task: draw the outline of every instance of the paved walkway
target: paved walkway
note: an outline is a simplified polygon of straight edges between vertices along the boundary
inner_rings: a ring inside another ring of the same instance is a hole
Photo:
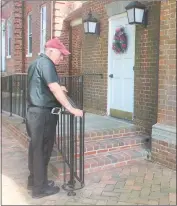
[[[169,169],[153,163],[145,161],[140,162],[137,164],[111,170],[105,171],[99,173],[86,176],[86,185],[83,190],[77,191],[76,197],[68,197],[65,191],[61,190],[59,194],[52,196],[36,200],[32,199],[26,188],[26,182],[28,174],[27,163],[27,151],[14,139],[13,134],[4,128],[3,127],[2,136],[2,205],[76,205],[176,205],[176,172]],[[56,178],[50,174],[51,179],[54,179],[58,185],[61,185],[60,180],[56,180]]]

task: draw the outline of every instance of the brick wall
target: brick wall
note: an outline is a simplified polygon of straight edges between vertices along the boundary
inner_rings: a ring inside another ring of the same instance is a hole
[[[157,121],[157,82],[158,78],[157,74],[158,68],[158,58],[160,15],[160,4],[161,3],[157,2],[146,3],[149,10],[148,23],[148,27],[149,28],[145,29],[141,26],[137,26],[136,37],[136,54],[135,77],[135,123],[143,126],[147,128],[147,130],[151,130],[152,125]],[[107,107],[107,81],[108,59],[108,17],[105,9],[105,5],[110,2],[115,2],[113,1],[100,1],[99,3],[95,1],[90,1],[82,5],[83,7],[81,16],[85,17],[88,13],[91,8],[94,17],[95,16],[99,19],[101,27],[100,30],[101,32],[99,37],[91,35],[85,35],[82,30],[80,33],[82,41],[82,72],[92,74],[96,73],[99,74],[103,74],[103,79],[100,78],[100,76],[92,75],[85,76],[84,81],[84,102],[85,108],[90,109],[97,113],[106,113]],[[73,45],[73,47],[74,51],[72,52],[74,56],[75,50]],[[74,42],[77,42],[76,37],[75,38]],[[71,69],[75,69],[74,67]]]
[[[146,30],[141,26],[137,26],[136,37],[136,54],[135,77],[135,123],[143,126],[150,130],[152,126],[157,120],[157,84],[158,58],[160,15],[160,2],[152,2],[150,3],[146,3],[149,10],[148,23],[148,27]],[[100,30],[101,32],[99,37],[91,35],[85,35],[80,29],[79,33],[82,40],[82,72],[92,74],[96,73],[99,74],[103,74],[103,79],[96,75],[86,75],[84,78],[84,105],[86,109],[92,110],[97,113],[106,113],[107,107],[107,81],[108,59],[108,17],[105,8],[105,4],[115,1],[103,1],[90,1],[84,4],[82,10],[81,17],[86,17],[86,16],[91,8],[93,14],[100,22],[101,27]],[[73,37],[73,38],[74,45],[72,46],[73,62],[72,73],[75,73],[75,67],[74,62],[79,62],[79,58],[75,54],[76,48],[80,46],[74,44],[79,44],[78,36]],[[72,20],[75,19],[73,15]]]
[[[64,21],[67,16],[76,9],[80,7],[82,4],[82,2],[80,1],[69,1],[71,2],[65,1],[56,1],[53,6],[53,37],[59,37],[64,44],[68,49],[70,49],[69,44],[71,40],[70,39],[70,27],[68,22]],[[57,71],[60,75],[65,76],[69,75],[69,68],[70,64],[69,62],[71,57],[65,57],[63,61],[61,62],[59,66],[57,66]]]
[[[165,1],[161,3],[161,11],[160,34],[160,50],[159,73],[159,79],[158,110],[158,122],[164,124],[170,125],[172,126],[176,126],[176,2],[175,0],[171,0],[169,1]]]
[[[47,32],[46,41],[53,37],[61,37],[61,39],[66,46],[69,47],[69,33],[66,29],[67,24],[63,25],[63,21],[66,16],[75,9],[80,6],[81,2],[56,1],[52,2],[53,1],[30,1],[26,0],[26,1],[15,0],[7,4],[3,8],[3,18],[7,19],[11,17],[13,27],[12,42],[12,54],[10,59],[6,59],[6,63],[7,73],[26,72],[30,63],[37,57],[40,51],[40,9],[42,5],[46,5],[47,11],[47,29],[46,27]],[[32,15],[32,56],[26,56],[28,52],[27,25],[27,17],[30,11]],[[57,67],[58,72],[62,74],[68,74],[68,58],[65,58],[59,67]],[[22,4],[24,4],[24,14],[22,13],[23,9]],[[7,40],[6,42],[6,55],[7,53]],[[65,30],[65,32],[62,31]]]
[[[81,72],[82,68],[81,66],[82,50],[82,40],[81,36],[82,36],[83,29],[82,25],[79,25],[75,26],[71,28],[72,30],[72,68],[70,72],[70,75],[79,75],[82,71]]]
[[[46,41],[50,39],[51,37],[51,2],[49,1],[25,1],[25,41],[25,56],[28,52],[28,48],[27,31],[28,33],[27,26],[27,15],[28,15],[30,11],[32,15],[32,57],[26,57],[25,62],[25,70],[27,71],[29,64],[37,57],[40,52],[40,10],[42,5],[44,5],[46,6],[47,16],[46,39]]]
[[[158,85],[158,75],[159,53],[159,42],[160,20],[160,2],[156,1],[157,2],[150,2],[146,4],[148,11],[148,25],[146,29],[142,26],[136,26],[135,61],[135,82],[134,97],[135,101],[134,112],[135,117],[134,122],[139,125],[143,126],[147,132],[151,133],[152,126],[157,122],[157,107]]]
[[[82,10],[79,10],[72,13],[67,20],[69,22],[78,18],[82,18],[86,17],[90,9],[92,9],[92,13],[100,20],[101,24],[101,33],[99,38],[93,35],[84,35],[83,25],[80,25],[72,27],[72,68],[70,68],[70,74],[77,74],[81,73],[86,74],[92,74],[94,75],[84,75],[84,107],[87,111],[91,111],[97,113],[105,113],[107,105],[107,59],[108,53],[107,49],[108,39],[108,18],[104,7],[106,3],[111,1],[90,1],[83,4]],[[94,74],[103,74],[103,78],[99,75]]]
[[[161,163],[173,169],[176,169],[176,0],[170,0],[161,2],[160,27],[160,45],[159,68],[159,76],[158,85],[159,83],[158,92],[158,123],[153,126],[152,135],[152,159]]]
[[[14,20],[13,25],[14,23],[13,37],[12,35],[13,41],[13,46],[14,57],[12,57],[14,60],[14,65],[16,74],[17,73],[25,72],[25,61],[24,63],[25,55],[25,51],[24,30],[25,26],[24,28],[25,21],[24,20],[24,15],[25,3],[22,1],[14,1]]]
[[[41,1],[24,1],[26,2],[15,0],[17,1],[12,1],[4,6],[3,8],[3,12],[5,13],[6,20],[7,19],[11,16],[13,28],[12,39],[12,53],[11,58],[7,59],[6,58],[6,63],[7,73],[15,73],[19,72],[19,73],[27,71],[28,66],[31,61],[35,59],[40,51],[40,6],[44,4],[46,4],[47,10],[47,40],[51,38],[51,2]],[[30,11],[32,14],[32,36],[33,40],[32,47],[32,57],[26,57],[28,45],[27,36],[27,16]],[[6,55],[7,53],[7,37],[6,39]],[[23,13],[23,2],[24,4],[24,16]]]
[[[61,2],[57,1],[59,2],[55,2],[53,6],[54,11],[53,12],[53,37],[59,37],[66,46],[68,49],[69,45],[69,34],[68,25],[65,23],[64,22],[65,17],[69,14],[70,10],[67,5],[66,2]],[[57,66],[57,72],[61,75],[68,75],[69,65],[69,57],[65,57],[63,61],[61,62],[59,66]]]
[[[92,74],[92,75],[86,75],[84,78],[84,105],[85,109],[93,111],[97,113],[106,113],[107,103],[107,79],[108,57],[108,17],[104,5],[109,1],[98,1],[90,1],[87,3],[83,4],[83,17],[85,18],[91,9],[93,14],[100,22],[100,30],[101,32],[99,38],[94,35],[87,35],[83,34],[82,51],[82,69],[83,73]],[[94,75],[95,74],[102,74],[103,78],[99,75]]]

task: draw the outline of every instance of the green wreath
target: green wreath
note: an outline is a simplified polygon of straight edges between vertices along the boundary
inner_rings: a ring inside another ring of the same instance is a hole
[[[112,47],[113,51],[117,54],[124,53],[127,49],[127,37],[123,27],[119,28],[117,28],[114,36],[114,41]]]

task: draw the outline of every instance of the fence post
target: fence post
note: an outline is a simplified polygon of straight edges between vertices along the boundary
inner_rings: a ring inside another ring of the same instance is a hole
[[[3,91],[4,87],[3,88],[4,84],[4,78],[2,76],[1,81],[1,113],[2,115],[3,106],[3,102],[2,97],[3,99],[3,95],[4,89]]]
[[[84,104],[84,94],[83,96],[84,88],[84,75],[82,75],[81,78],[82,85],[81,88],[81,107],[83,110]]]
[[[12,116],[12,99],[13,89],[12,80],[12,76],[13,75],[9,76],[9,85],[10,99],[10,116]]]
[[[85,149],[84,151],[85,145],[84,139],[85,123],[85,110],[82,119],[80,116],[80,173],[81,183],[81,187],[85,186],[84,185],[84,155]]]
[[[69,153],[70,157],[70,179],[68,183],[68,185],[71,189],[72,190],[68,192],[68,196],[74,196],[77,194],[74,191],[75,182],[74,177],[74,116],[72,113],[70,116],[70,130],[69,141],[70,147],[69,145],[70,149],[70,155]]]
[[[22,112],[23,122],[21,123],[25,123],[26,121],[25,122],[26,118],[26,91],[27,87],[26,82],[26,77],[28,76],[24,75],[22,76],[22,80],[23,84],[22,82],[23,88],[23,92],[22,96],[23,94],[22,101]]]

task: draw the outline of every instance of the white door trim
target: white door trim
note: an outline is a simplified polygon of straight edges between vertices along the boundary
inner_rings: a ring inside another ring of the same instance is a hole
[[[82,24],[82,18],[78,18],[73,20],[72,20],[70,24],[71,27],[77,26]]]
[[[112,20],[118,19],[122,17],[126,17],[127,16],[127,12],[124,12],[124,13],[117,15],[113,16],[108,19],[109,23],[108,29],[109,27],[108,34],[108,72],[107,79],[108,77],[107,96],[107,115],[110,115],[110,88],[111,78],[110,80],[109,76],[111,69],[111,63],[110,65],[111,57],[112,41],[112,35],[113,37],[112,30]],[[135,52],[134,54],[134,63],[135,61]],[[135,28],[135,32],[134,39],[136,34],[136,30]],[[134,40],[135,42],[135,39]]]
[[[111,20],[117,19],[122,17],[126,17],[127,16],[127,12],[125,12],[120,14],[112,16],[107,20],[109,21],[113,21]]]
[[[108,72],[107,79],[108,83],[107,86],[108,84],[107,89],[107,115],[110,115],[110,80],[109,76],[110,72],[110,65],[111,55],[110,48],[112,48],[112,44],[111,37],[112,36],[111,33],[112,32],[111,28],[112,24],[111,25],[112,21],[111,23],[112,16],[111,18],[109,18],[108,34]]]

